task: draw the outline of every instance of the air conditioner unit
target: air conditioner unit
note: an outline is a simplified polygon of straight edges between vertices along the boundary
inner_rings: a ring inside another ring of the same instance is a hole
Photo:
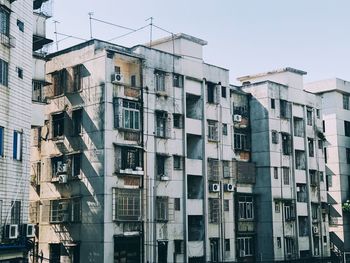
[[[67,183],[68,179],[68,178],[67,174],[61,174],[57,177],[59,178],[58,181],[60,184],[64,184]]]
[[[33,224],[24,224],[23,226],[24,228],[23,233],[25,236],[30,238],[35,237],[35,225]]]
[[[111,79],[112,83],[122,83],[124,82],[124,78],[122,74],[118,73],[114,73],[116,74],[113,74]]]
[[[213,183],[215,184],[210,184],[209,187],[209,191],[212,192],[219,192],[220,191],[220,187],[219,184],[217,184]]]
[[[67,171],[67,164],[65,163],[60,163],[62,164],[58,165],[57,170],[57,174],[66,173]]]
[[[163,174],[161,175],[160,176],[160,180],[163,181],[168,181],[169,179],[169,177],[167,175]]]
[[[233,184],[224,184],[224,191],[227,192],[233,192],[234,191],[234,187]]]
[[[312,229],[314,234],[318,234],[319,233],[319,229],[318,226],[312,226]]]
[[[9,224],[11,225],[6,225],[5,228],[5,237],[8,239],[17,239],[19,235],[18,225],[16,224]]]
[[[233,121],[236,122],[241,122],[242,118],[242,116],[237,114],[236,113],[233,117]]]

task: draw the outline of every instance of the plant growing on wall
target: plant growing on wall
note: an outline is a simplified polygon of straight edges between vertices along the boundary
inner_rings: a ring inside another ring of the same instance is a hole
[[[343,202],[342,208],[344,212],[350,212],[350,200],[347,200],[344,204]]]

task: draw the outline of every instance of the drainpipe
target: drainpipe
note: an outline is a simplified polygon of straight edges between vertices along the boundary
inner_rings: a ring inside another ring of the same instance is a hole
[[[208,240],[208,203],[207,205],[208,199],[208,189],[207,178],[208,180],[206,165],[206,150],[205,152],[206,146],[205,148],[206,142],[206,109],[205,111],[206,101],[205,93],[206,87],[206,80],[207,79],[203,78],[202,83],[202,91],[201,95],[202,101],[202,151],[202,157],[203,189],[203,215],[202,215],[204,219],[204,240],[203,244],[204,256],[204,262],[207,262]]]
[[[186,169],[187,151],[186,144],[187,146],[186,125],[186,115],[187,111],[186,104],[186,98],[185,85],[186,77],[184,76],[184,80],[182,91],[182,96],[183,118],[183,129],[182,133],[183,137],[182,147],[183,151],[183,159],[182,157],[183,167],[183,199],[183,228],[184,250],[184,262],[188,262],[188,233],[187,229],[188,225],[187,204],[187,178]]]

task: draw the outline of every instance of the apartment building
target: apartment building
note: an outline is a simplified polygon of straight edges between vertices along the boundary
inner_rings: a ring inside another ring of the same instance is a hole
[[[48,85],[44,90],[44,96],[49,102],[45,107],[45,123],[41,130],[40,147],[32,147],[32,153],[40,159],[33,160],[32,167],[39,167],[41,176],[37,179],[37,200],[34,194],[32,201],[41,201],[31,219],[39,222],[38,251],[53,262],[142,262],[164,262],[233,261],[235,257],[234,207],[234,151],[232,147],[233,133],[230,91],[228,80],[228,70],[204,63],[202,56],[202,48],[207,42],[184,34],[152,42],[152,47],[139,45],[131,49],[97,40],[92,40],[50,55],[46,67]]]
[[[253,193],[259,198],[254,198],[255,204],[254,214],[256,218],[257,237],[255,254],[258,261],[288,260],[293,259],[329,256],[329,236],[327,208],[326,179],[323,143],[324,145],[324,137],[322,129],[321,97],[304,91],[303,76],[306,72],[290,68],[283,69],[239,78],[242,83],[242,90],[250,95],[249,107],[250,111],[251,137],[251,159],[256,165],[256,179]],[[244,136],[239,138],[244,141]]]
[[[350,82],[335,78],[332,79],[314,82],[306,85],[306,89],[311,92],[320,95],[322,100],[323,131],[325,135],[326,141],[324,148],[326,156],[326,165],[327,199],[330,206],[329,222],[330,228],[330,239],[332,252],[341,256],[349,258],[350,250],[350,224],[349,209],[347,209],[346,204],[350,198],[350,182],[349,178],[350,170],[350,138],[350,109],[349,104],[350,86]]]
[[[0,14],[1,18],[0,35],[0,155],[0,262],[25,262],[30,245],[29,239],[33,237],[34,233],[33,225],[28,224],[28,188],[30,164],[29,160],[30,138],[31,114],[32,53],[33,23],[33,0],[5,0],[0,2]]]

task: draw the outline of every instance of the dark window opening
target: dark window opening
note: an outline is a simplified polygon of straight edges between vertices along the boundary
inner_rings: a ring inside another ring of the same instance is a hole
[[[65,113],[63,112],[61,113],[52,115],[52,122],[53,132],[52,136],[53,138],[63,136],[64,134],[64,127]]]

